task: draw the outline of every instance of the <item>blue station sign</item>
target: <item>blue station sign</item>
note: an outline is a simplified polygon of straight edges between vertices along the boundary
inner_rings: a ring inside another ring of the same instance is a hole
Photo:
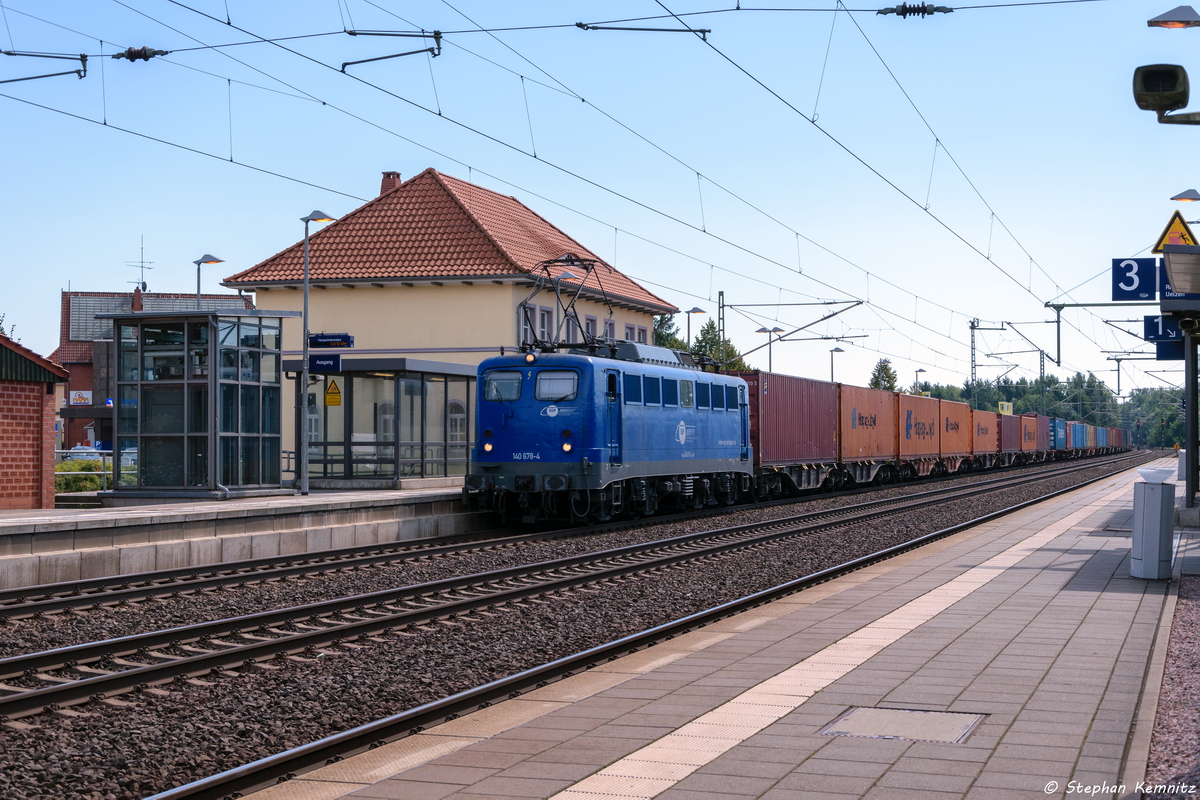
[[[341,354],[326,354],[316,355],[310,354],[309,359],[309,372],[324,373],[341,372]]]
[[[1162,341],[1156,342],[1156,361],[1181,361],[1185,360],[1185,346],[1183,340],[1177,341]]]
[[[1156,342],[1183,341],[1183,335],[1178,325],[1177,317],[1162,315],[1153,316],[1147,315],[1144,319],[1144,332],[1143,337],[1145,341]]]
[[[321,333],[315,334],[309,333],[309,348],[354,348],[354,339],[353,335],[346,333]]]
[[[1128,258],[1126,259],[1112,259],[1112,298],[1113,302],[1155,300],[1161,283],[1161,258]]]

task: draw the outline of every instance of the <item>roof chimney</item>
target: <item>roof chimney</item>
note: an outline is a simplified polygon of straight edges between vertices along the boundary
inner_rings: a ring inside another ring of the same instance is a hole
[[[143,304],[143,298],[140,285],[135,287],[132,300],[131,311],[136,312],[144,311]]]
[[[380,195],[386,194],[400,185],[401,181],[400,173],[395,171],[384,171],[382,174],[382,180],[381,184]]]

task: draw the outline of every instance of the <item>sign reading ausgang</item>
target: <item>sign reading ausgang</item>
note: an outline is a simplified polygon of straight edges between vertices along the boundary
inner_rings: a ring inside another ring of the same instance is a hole
[[[309,371],[321,373],[332,372],[341,372],[341,354],[315,355],[310,354],[309,359]]]
[[[346,333],[319,333],[315,334],[309,333],[309,347],[316,348],[354,348],[354,339],[353,335]]]

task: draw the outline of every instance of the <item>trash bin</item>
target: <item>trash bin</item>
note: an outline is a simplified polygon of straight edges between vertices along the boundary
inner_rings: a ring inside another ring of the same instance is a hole
[[[1162,482],[1173,474],[1173,469],[1157,469],[1139,468],[1139,472],[1146,482],[1135,483],[1130,577],[1157,580],[1171,578],[1174,523],[1174,485]]]

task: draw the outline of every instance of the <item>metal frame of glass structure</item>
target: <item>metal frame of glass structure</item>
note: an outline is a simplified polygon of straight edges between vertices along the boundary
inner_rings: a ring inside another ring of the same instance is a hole
[[[223,309],[207,313],[203,311],[104,315],[113,318],[118,357],[116,411],[116,463],[120,465],[116,490],[214,491],[276,489],[281,486],[281,430],[283,383],[281,342],[283,317],[300,316],[296,312]]]

